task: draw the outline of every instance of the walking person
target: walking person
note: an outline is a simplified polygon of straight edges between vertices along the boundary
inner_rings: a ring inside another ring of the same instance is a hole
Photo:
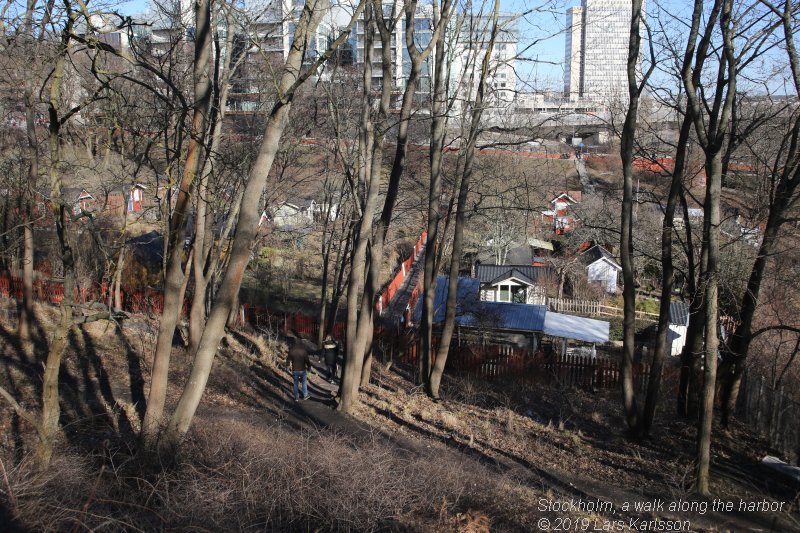
[[[290,363],[293,376],[293,388],[294,398],[296,402],[300,401],[300,382],[302,382],[302,400],[309,399],[307,371],[312,369],[309,353],[301,341],[301,340],[295,337],[290,337],[290,347],[287,356],[287,366]]]
[[[328,334],[323,343],[323,351],[324,361],[328,374],[328,379],[329,383],[334,384],[336,378],[337,364],[339,353],[339,346]]]

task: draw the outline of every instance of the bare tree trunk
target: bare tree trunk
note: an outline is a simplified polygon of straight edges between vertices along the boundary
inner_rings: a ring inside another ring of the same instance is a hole
[[[355,240],[352,249],[347,298],[347,318],[346,351],[339,394],[341,399],[337,409],[348,414],[356,403],[361,379],[361,361],[358,360],[363,352],[363,342],[359,337],[359,294],[364,284],[365,279],[367,247],[371,230],[371,218],[376,206],[379,186],[373,178],[371,167],[373,161],[369,154],[373,152],[374,130],[370,115],[373,51],[373,41],[376,23],[374,18],[382,15],[374,13],[373,4],[368,1],[365,11],[364,22],[365,26],[364,47],[365,52],[363,82],[363,104],[361,116],[361,129],[358,142],[358,151],[360,160],[358,172],[359,178],[359,186],[365,194],[358,223],[355,230]],[[385,83],[390,83],[391,77],[383,79]]]
[[[382,212],[374,230],[369,253],[369,269],[362,299],[354,356],[350,363],[360,367],[360,383],[364,384],[368,383],[371,364],[371,350],[374,327],[373,320],[377,294],[380,287],[380,277],[383,260],[384,245],[399,191],[400,180],[404,171],[408,147],[408,134],[414,100],[414,94],[423,63],[432,50],[433,40],[422,53],[418,50],[414,35],[416,0],[411,0],[403,5],[405,12],[405,35],[411,66],[404,91],[399,116],[396,149],[390,174]],[[378,132],[373,149],[372,171],[373,175],[372,181],[380,181],[382,161],[382,145],[387,126],[392,84],[387,82],[392,76],[392,67],[391,46],[392,32],[384,19],[379,18],[377,22],[382,44],[382,66],[384,83],[381,97],[379,118],[377,122]],[[440,24],[434,31],[435,40],[443,32]],[[380,3],[376,1],[374,10],[378,11]],[[343,388],[348,385],[343,378]]]
[[[343,230],[342,238],[339,243],[337,254],[342,254],[337,257],[334,290],[327,314],[326,334],[333,336],[338,315],[341,298],[344,288],[345,274],[350,254],[350,245],[353,239],[349,236],[353,233],[353,228],[349,227],[347,230]]]
[[[459,187],[448,283],[445,317],[440,341],[435,360],[432,357],[433,300],[435,291],[435,265],[430,265],[432,269],[430,273],[426,254],[426,272],[425,283],[432,283],[425,286],[422,331],[423,348],[422,352],[424,380],[428,394],[438,400],[441,381],[445,367],[455,326],[457,304],[459,263],[463,247],[463,235],[466,213],[466,208],[473,168],[475,147],[479,133],[491,57],[498,31],[499,0],[495,0],[493,9],[491,34],[482,61],[476,96],[472,106],[468,138],[464,152],[464,164]],[[434,178],[438,179],[441,161],[441,152],[444,142],[444,123],[435,121],[432,125],[431,166],[431,189],[429,202],[434,205],[429,208],[429,217],[433,208],[438,217],[438,200],[442,183],[434,183]],[[436,89],[434,101],[439,103],[435,120],[445,111],[443,106],[445,77],[439,69],[439,65],[443,63],[444,43],[440,41],[437,45],[436,66],[437,70]],[[436,255],[431,245],[431,222],[429,218],[428,237],[429,247],[426,252],[432,256]]]
[[[21,344],[27,349],[30,348],[29,344],[32,338],[32,330],[34,318],[33,301],[34,251],[34,235],[30,209],[26,207],[26,221],[23,227],[23,274],[22,278],[23,284],[23,296],[19,311],[19,317],[18,332]]]
[[[18,335],[23,346],[26,350],[33,349],[30,345],[32,337],[32,325],[34,320],[33,299],[34,236],[31,207],[30,189],[36,186],[39,172],[38,167],[39,162],[38,147],[35,125],[35,107],[33,95],[33,76],[25,76],[24,94],[26,125],[26,140],[28,160],[28,183],[24,190],[23,210],[25,218],[25,223],[23,227],[23,297],[19,311]],[[24,20],[24,35],[32,44],[34,40],[32,21],[37,0],[28,0]]]
[[[635,286],[633,256],[633,168],[634,148],[637,125],[639,98],[642,89],[637,82],[636,77],[641,40],[640,32],[642,0],[633,0],[627,64],[628,95],[629,101],[622,132],[620,151],[623,175],[623,199],[622,204],[620,249],[623,278],[623,349],[621,373],[623,398],[626,420],[629,430],[636,431],[639,423],[639,415],[637,406],[633,373],[633,362],[635,346]]]
[[[226,104],[229,92],[231,78],[243,59],[244,53],[234,59],[233,55],[235,31],[228,31],[226,35],[224,61],[219,66],[220,47],[216,38],[214,42],[217,52],[215,56],[215,70],[222,69],[222,76],[218,83],[215,75],[213,104],[210,109],[209,132],[210,143],[198,185],[196,204],[193,267],[193,285],[192,303],[189,316],[189,344],[191,353],[197,352],[206,318],[208,295],[208,289],[216,264],[212,258],[215,239],[212,220],[208,220],[209,186],[218,158],[222,134],[222,128]],[[232,12],[226,8],[226,27],[234,27]],[[229,231],[226,227],[225,235],[221,236],[219,246],[224,246]],[[234,207],[230,216],[233,220],[239,214]],[[234,203],[239,203],[237,198]]]
[[[125,246],[123,245],[120,250],[117,260],[117,263],[113,283],[113,307],[115,311],[121,311],[123,305],[122,301],[121,288],[122,275],[125,263]]]
[[[342,34],[320,58],[315,65],[301,73],[302,64],[308,41],[330,4],[325,0],[305,3],[297,25],[292,46],[288,55],[279,85],[278,99],[269,115],[259,152],[251,170],[243,194],[236,231],[229,256],[229,260],[189,375],[188,379],[163,439],[163,444],[168,448],[176,446],[188,430],[205,388],[219,343],[224,333],[224,328],[232,307],[236,301],[246,265],[249,261],[260,218],[259,203],[271,167],[277,152],[296,90],[316,69],[346,38],[349,31]],[[361,12],[359,7],[350,23],[350,27]]]
[[[198,171],[211,93],[211,85],[209,69],[211,50],[210,0],[197,0],[195,7],[195,51],[193,72],[194,84],[194,109],[186,161],[175,208],[169,227],[167,254],[164,288],[164,304],[160,321],[147,404],[142,430],[142,437],[146,446],[152,448],[156,443],[162,420],[166,395],[173,337],[182,307],[181,290],[184,279],[183,260],[184,236],[192,186]]]
[[[706,228],[708,247],[708,264],[705,281],[706,319],[705,325],[704,378],[698,437],[697,468],[695,489],[702,495],[709,495],[709,475],[711,456],[711,446],[716,379],[718,348],[719,343],[717,334],[718,322],[718,300],[719,226],[720,217],[719,198],[721,187],[721,158],[718,152],[708,164],[708,181],[706,199]]]
[[[645,402],[639,429],[642,436],[648,436],[653,424],[661,386],[663,367],[670,345],[668,339],[670,319],[670,311],[675,273],[672,250],[673,244],[674,218],[676,209],[682,186],[686,161],[686,156],[692,125],[692,121],[687,112],[684,117],[680,132],[676,150],[675,165],[662,224],[661,258],[662,268],[661,296],[655,346]]]
[[[703,278],[705,309],[704,383],[698,432],[695,490],[702,495],[709,495],[709,479],[718,349],[718,286],[720,203],[723,143],[726,136],[736,89],[737,66],[738,58],[734,57],[733,32],[731,15],[732,0],[716,0],[707,19],[705,31],[698,48],[694,66],[692,60],[703,9],[703,1],[696,0],[689,38],[682,68],[682,76],[697,136],[706,158],[707,187],[705,201],[704,236],[705,272]],[[717,74],[717,84],[710,105],[700,99],[696,82],[698,73],[702,71],[706,57],[705,50],[710,44],[716,22],[717,14],[723,43]],[[704,109],[708,115],[708,125],[703,114]]]
[[[50,181],[52,208],[54,216],[63,270],[63,299],[60,305],[60,318],[59,323],[49,342],[49,348],[42,383],[42,409],[40,438],[35,455],[37,463],[41,469],[49,466],[52,456],[54,443],[59,429],[60,407],[59,377],[61,360],[67,345],[69,331],[73,323],[73,311],[75,280],[74,258],[67,234],[67,211],[61,200],[62,182],[59,166],[60,162],[60,136],[62,123],[59,114],[62,86],[65,70],[66,58],[69,53],[70,38],[75,21],[76,13],[69,13],[61,38],[60,47],[51,79],[50,96],[48,104],[49,119]]]

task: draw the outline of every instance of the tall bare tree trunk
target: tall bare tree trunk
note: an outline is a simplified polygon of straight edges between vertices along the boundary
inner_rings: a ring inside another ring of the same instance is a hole
[[[226,27],[229,29],[226,34],[224,59],[219,66],[220,49],[217,39],[213,40],[218,51],[215,55],[215,71],[222,70],[222,75],[218,82],[218,73],[215,77],[213,103],[210,107],[209,130],[208,136],[210,140],[206,158],[202,167],[201,175],[197,188],[195,220],[194,253],[192,261],[193,284],[192,302],[189,315],[189,339],[190,353],[197,353],[206,317],[209,285],[217,264],[215,260],[220,254],[212,254],[215,243],[213,224],[208,218],[209,184],[219,157],[225,108],[229,92],[231,78],[245,56],[242,54],[234,60],[234,40],[236,33],[230,29],[234,26],[233,13],[227,8],[225,16]],[[224,247],[229,229],[226,228],[225,234],[221,236],[218,246]],[[239,213],[234,206],[229,216],[234,220]],[[237,198],[233,201],[238,204]],[[233,225],[233,220],[228,221]]]
[[[464,164],[457,195],[456,212],[444,323],[435,361],[432,356],[433,307],[435,290],[435,264],[429,265],[426,254],[425,285],[422,332],[423,348],[422,352],[424,381],[428,394],[438,400],[440,386],[446,363],[455,326],[459,263],[463,248],[463,232],[465,223],[467,202],[473,169],[474,156],[484,105],[486,86],[490,71],[490,61],[498,31],[499,0],[494,1],[491,35],[481,62],[481,68],[476,90],[476,96],[472,105],[468,137],[464,152]],[[429,206],[428,247],[425,253],[435,257],[433,246],[436,240],[431,241],[431,211],[438,217],[441,183],[434,183],[434,179],[440,179],[441,153],[444,142],[444,105],[446,76],[439,69],[444,57],[444,41],[437,43],[436,66],[437,72],[434,102],[438,103],[432,126],[430,203],[435,205]],[[437,218],[434,232],[438,226]]]
[[[629,101],[622,132],[620,151],[623,175],[623,199],[622,203],[620,253],[623,278],[623,348],[621,377],[625,416],[629,430],[637,431],[639,419],[633,374],[633,362],[635,346],[635,314],[636,309],[633,255],[633,165],[635,138],[637,129],[639,98],[642,88],[636,78],[640,56],[640,47],[641,43],[640,28],[642,16],[642,0],[633,0],[629,41],[627,68],[628,94]]]
[[[689,38],[682,68],[682,77],[698,140],[704,151],[706,162],[707,185],[704,209],[704,237],[705,271],[702,278],[706,313],[705,320],[704,379],[698,432],[695,489],[701,495],[709,495],[709,480],[718,350],[718,312],[720,199],[722,174],[722,153],[735,95],[738,59],[734,55],[732,8],[732,0],[716,0],[707,19],[705,31],[698,47],[693,67],[692,58],[703,10],[703,1],[697,0],[695,4]],[[711,104],[706,103],[707,93],[701,95],[696,82],[698,72],[702,72],[708,47],[716,25],[717,13],[723,43],[717,71],[717,84],[710,100]],[[708,117],[708,124],[705,119],[704,110]]]
[[[34,320],[33,299],[34,236],[31,206],[31,192],[38,181],[38,166],[39,162],[38,147],[35,124],[35,116],[36,112],[33,94],[33,76],[25,76],[24,91],[26,126],[26,140],[28,160],[28,182],[23,191],[23,212],[25,219],[23,230],[23,296],[19,312],[18,334],[23,347],[27,350],[31,350],[32,326]],[[37,0],[28,0],[23,24],[24,37],[33,47],[34,39],[32,22]]]
[[[237,299],[244,271],[249,261],[260,218],[259,203],[271,167],[279,147],[280,140],[286,125],[291,105],[297,89],[335,49],[346,39],[349,29],[338,38],[313,66],[301,73],[302,64],[309,41],[330,3],[326,0],[305,3],[297,25],[293,40],[278,87],[278,98],[269,115],[259,151],[249,175],[241,202],[237,227],[229,256],[229,261],[213,305],[188,379],[163,439],[163,444],[168,448],[176,446],[188,430],[205,388],[219,343],[224,333],[224,328],[232,307]],[[360,12],[360,6],[350,24],[350,28]]]
[[[199,169],[211,93],[211,84],[209,68],[211,55],[211,33],[210,0],[197,0],[195,6],[195,46],[193,71],[194,89],[194,108],[187,155],[176,204],[169,227],[164,288],[164,304],[160,321],[146,410],[142,428],[142,437],[147,448],[155,446],[161,426],[168,382],[169,367],[174,333],[183,304],[181,297],[184,276],[183,263],[184,236],[190,200],[190,192]]]
[[[383,15],[374,13],[372,2],[368,0],[364,17],[365,32],[364,41],[364,71],[362,80],[363,102],[361,117],[361,126],[358,142],[359,166],[358,171],[360,195],[364,194],[359,220],[354,231],[354,244],[352,248],[346,303],[347,311],[346,353],[342,373],[342,380],[339,392],[340,396],[339,411],[350,413],[356,402],[361,379],[361,363],[360,358],[363,351],[363,342],[359,337],[359,294],[364,286],[366,266],[366,253],[371,230],[372,215],[376,207],[379,184],[373,179],[372,160],[373,145],[375,141],[373,124],[370,115],[374,32],[376,26],[375,17]],[[391,77],[383,81],[390,84]]]
[[[670,312],[675,273],[672,250],[673,246],[674,216],[682,187],[689,139],[693,122],[687,112],[683,119],[676,149],[675,162],[662,225],[661,255],[662,265],[661,296],[655,346],[645,402],[639,429],[641,436],[648,436],[653,424],[660,392],[664,361],[670,348],[668,337],[670,318]]]
[[[59,49],[51,79],[48,107],[49,118],[50,183],[52,207],[59,245],[63,271],[63,299],[60,305],[60,317],[59,322],[49,342],[49,347],[42,384],[42,409],[40,439],[35,455],[37,463],[41,469],[49,466],[52,456],[54,443],[59,430],[60,406],[59,378],[61,361],[67,345],[69,331],[73,324],[73,310],[75,282],[74,258],[67,234],[67,210],[61,199],[62,183],[60,172],[60,138],[62,122],[59,114],[62,86],[64,77],[66,60],[69,53],[70,38],[75,22],[75,12],[69,12],[61,38]]]

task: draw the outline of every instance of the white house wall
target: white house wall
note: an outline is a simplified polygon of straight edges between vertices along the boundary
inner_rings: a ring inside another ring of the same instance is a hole
[[[673,356],[680,356],[681,353],[685,345],[688,326],[682,325],[676,325],[670,324],[667,336],[667,340],[671,347],[669,352]]]
[[[618,273],[617,269],[604,260],[599,260],[587,266],[587,277],[589,282],[600,282],[608,293],[616,293],[617,289],[617,281]]]

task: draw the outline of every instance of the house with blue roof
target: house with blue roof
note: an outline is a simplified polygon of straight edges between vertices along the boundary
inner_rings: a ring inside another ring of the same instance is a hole
[[[490,301],[482,300],[480,294],[482,285],[480,278],[460,277],[457,284],[456,323],[460,328],[488,332],[519,344],[519,339],[526,339],[530,348],[536,350],[539,346],[543,336],[559,339],[564,350],[570,340],[594,345],[608,342],[610,327],[609,322],[558,313],[549,311],[545,305],[500,301]],[[445,319],[448,288],[448,276],[437,276],[434,304],[434,325],[442,324]],[[412,316],[412,322],[418,324],[422,315],[422,299],[420,299]]]

